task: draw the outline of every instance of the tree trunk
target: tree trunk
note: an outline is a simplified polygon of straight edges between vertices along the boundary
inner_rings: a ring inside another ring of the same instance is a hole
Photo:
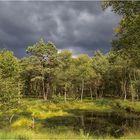
[[[93,96],[92,89],[90,86],[90,88],[91,100],[93,100]]]
[[[64,95],[64,100],[66,103],[67,97],[67,85],[65,84],[64,90],[65,88]]]
[[[82,80],[81,91],[81,101],[82,103],[83,97],[84,85],[84,80]]]
[[[47,83],[46,88],[46,96],[47,100],[49,98],[51,98],[50,91],[50,85],[51,84]]]
[[[84,119],[84,115],[81,115],[81,124],[84,129],[85,126]]]
[[[32,123],[31,128],[34,129],[35,127],[35,120],[33,116],[32,119]]]
[[[47,98],[45,90],[45,82],[44,79],[45,81],[44,76],[45,78],[44,73],[44,67],[42,62],[41,61],[42,69],[42,89],[43,97],[46,102]]]
[[[103,89],[101,89],[100,99],[101,98],[103,97]]]
[[[139,100],[139,96],[138,92],[139,92],[137,88],[136,90],[136,96],[137,102]],[[135,70],[134,72],[134,79],[136,82],[137,78],[135,78],[139,76],[140,75],[136,74]]]
[[[12,114],[12,115],[9,120],[10,125],[15,114]]]
[[[135,90],[133,87],[132,83],[131,80],[132,82],[131,78],[131,74],[129,72],[130,85],[131,98],[131,101],[134,102]]]
[[[58,96],[61,97],[61,94],[59,90]]]
[[[43,97],[46,102],[47,98],[45,90],[45,83],[43,78],[42,83],[42,87]]]
[[[124,98],[125,101],[127,98],[126,85],[126,81],[124,81],[123,86]]]
[[[96,99],[98,98],[97,90],[96,86],[94,90],[94,91]]]
[[[136,72],[134,70],[133,74],[135,82],[137,80],[136,77]]]
[[[127,79],[126,81],[127,73],[125,68],[124,70],[124,75],[123,82],[124,80],[123,85],[124,96],[124,100],[128,99],[127,98],[127,92],[126,88],[127,84]]]
[[[26,95],[30,97],[31,95],[31,80],[29,80],[28,86],[28,90],[26,94],[25,92]]]

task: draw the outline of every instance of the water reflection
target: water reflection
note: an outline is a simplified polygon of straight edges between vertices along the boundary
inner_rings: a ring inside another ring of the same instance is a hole
[[[134,130],[140,130],[140,121],[139,116],[132,114],[115,113],[102,113],[85,111],[77,110],[71,110],[70,113],[74,114],[71,116],[60,117],[56,117],[50,118],[45,120],[44,125],[44,127],[55,128],[60,127],[64,130],[61,131],[65,131],[67,129],[71,129],[76,132],[78,133],[81,129],[85,132],[83,133],[87,133],[90,135],[102,136],[103,137],[107,135],[113,136],[116,137],[120,137],[124,135],[126,131],[130,129],[130,128]]]

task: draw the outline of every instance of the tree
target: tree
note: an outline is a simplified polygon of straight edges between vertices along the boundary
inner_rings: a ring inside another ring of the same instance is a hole
[[[104,55],[99,51],[97,51],[92,59],[92,66],[94,70],[95,70],[97,74],[95,84],[94,82],[95,86],[95,91],[96,97],[98,96],[102,97],[103,95],[103,94],[105,87],[105,83],[106,77],[108,74],[109,67],[109,63],[107,58],[108,57]]]
[[[89,56],[85,54],[81,54],[83,55],[79,55],[76,59],[75,65],[76,65],[78,71],[77,72],[77,79],[79,79],[81,91],[80,98],[82,102],[83,99],[85,86],[87,82],[91,79],[92,76],[94,76],[93,74],[93,70],[91,66],[91,60]]]
[[[139,39],[140,33],[139,29],[140,21],[140,11],[139,13],[140,6],[140,2],[131,0],[133,1],[104,1],[103,6],[104,10],[105,9],[110,6],[111,6],[113,11],[118,14],[122,16],[122,18],[119,25],[116,29],[116,37],[113,41],[113,46],[115,49],[119,49],[123,48],[127,53],[127,48],[129,48],[140,47]],[[131,54],[133,55],[132,52]]]
[[[55,67],[57,63],[56,64],[57,56],[57,50],[55,46],[52,42],[48,42],[47,45],[43,40],[42,38],[41,40],[32,46],[27,48],[26,52],[32,56],[36,57],[40,63],[39,68],[40,66],[41,71],[41,75],[38,75],[40,76],[35,78],[39,78],[42,82],[42,91],[44,100],[47,100],[48,96],[50,93],[50,86],[53,75],[52,71],[54,67]]]
[[[19,77],[20,66],[19,65],[19,60],[15,57],[11,51],[6,50],[2,50],[1,52],[0,50],[0,104],[1,110],[8,111],[8,110],[13,108],[19,103],[20,97],[20,91],[21,85]]]
[[[57,81],[59,84],[59,86],[62,86],[64,90],[64,99],[66,103],[67,97],[67,93],[69,88],[70,88],[72,80],[71,82],[71,78],[72,74],[71,71],[72,55],[72,53],[66,50],[62,51],[61,54],[60,52],[58,56],[59,60],[59,66],[57,70]]]
[[[140,46],[139,38],[140,34],[139,28],[140,22],[140,2],[131,0],[133,1],[104,1],[103,4],[103,8],[105,9],[111,6],[113,11],[118,14],[121,15],[122,18],[118,26],[115,31],[116,35],[112,42],[113,49],[117,55],[121,58],[122,63],[125,63],[125,65],[121,65],[122,69],[123,67],[122,73],[123,71],[123,76],[121,77],[125,76],[125,81],[124,83],[124,79],[122,83],[124,92],[125,92],[125,100],[128,93],[124,87],[124,84],[129,86],[127,88],[131,94],[133,101],[134,95],[134,91],[136,92],[137,90],[133,88],[138,86],[134,86],[135,84],[133,83],[138,83],[140,82],[136,82],[136,75],[138,76],[140,66],[139,64],[140,54],[139,56],[140,50],[139,52]],[[124,73],[125,71],[125,75]]]
[[[42,91],[42,75],[41,77],[42,73],[41,74],[42,70],[40,66],[40,62],[36,57],[32,56],[31,57],[25,58],[20,61],[21,69],[20,75],[22,82],[23,87],[22,88],[22,94],[25,96],[31,97],[33,96],[38,97],[42,96],[42,92],[39,91]]]

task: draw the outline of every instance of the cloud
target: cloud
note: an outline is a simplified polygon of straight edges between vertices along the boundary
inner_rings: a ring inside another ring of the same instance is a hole
[[[100,2],[91,1],[85,2],[87,1],[79,1],[75,2],[65,1],[67,2],[61,1],[62,2],[54,1],[49,1],[35,2],[31,1],[13,2],[6,2],[2,1],[4,2],[0,2],[0,48],[5,47],[15,52],[16,56],[21,57],[25,56],[25,50],[28,46],[33,44],[37,41],[42,37],[47,41],[49,40],[54,42],[56,44],[57,48],[61,50],[66,49],[72,50],[76,56],[81,53],[87,53],[92,56],[94,50],[100,49],[104,52],[107,52],[111,47],[110,43],[113,36],[113,28],[119,23],[120,17],[111,12],[111,9],[108,9],[105,11],[102,10]]]

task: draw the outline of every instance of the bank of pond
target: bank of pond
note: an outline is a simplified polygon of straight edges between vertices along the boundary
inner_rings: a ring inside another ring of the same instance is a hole
[[[112,99],[84,100],[83,102],[79,101],[69,101],[65,102],[56,100],[52,101],[46,101],[35,99],[23,99],[18,107],[7,114],[1,113],[0,118],[1,125],[0,126],[1,131],[0,132],[0,139],[9,139],[7,138],[20,139],[51,139],[55,138],[60,139],[91,139],[96,138],[103,139],[130,138],[140,138],[140,102],[135,102],[118,100]]]

